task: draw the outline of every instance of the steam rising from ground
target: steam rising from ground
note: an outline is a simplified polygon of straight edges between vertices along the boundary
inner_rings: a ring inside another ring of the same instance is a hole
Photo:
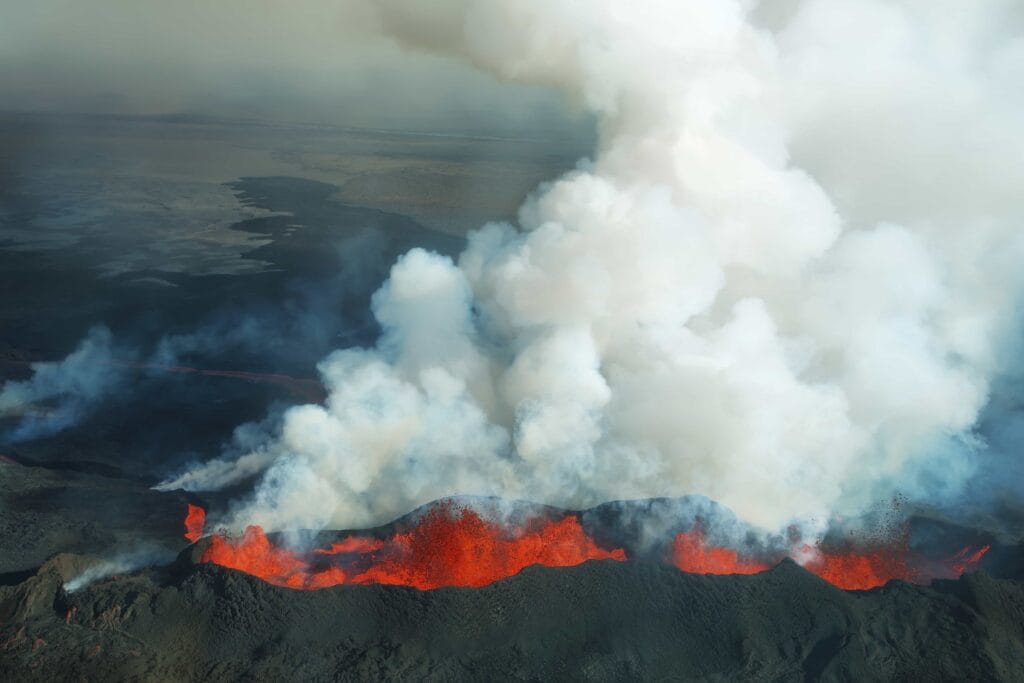
[[[749,523],[775,530],[795,520],[813,525],[835,515],[855,513],[897,489],[921,499],[949,495],[971,474],[980,446],[970,433],[999,365],[996,342],[1019,289],[1021,205],[1015,193],[1024,183],[1022,10],[1013,2],[822,0],[755,6],[751,1],[456,1],[419,4],[377,1],[379,28],[410,48],[441,52],[511,80],[556,85],[599,116],[601,136],[595,159],[538,191],[521,209],[518,226],[491,223],[473,234],[458,263],[417,249],[399,259],[372,306],[384,332],[376,348],[338,350],[319,365],[331,395],[326,404],[290,409],[279,431],[243,450],[165,482],[162,487],[218,488],[265,469],[255,497],[235,512],[234,523],[277,528],[351,527],[382,522],[423,502],[452,493],[494,494],[574,507],[635,496],[701,494],[721,502]]]
[[[123,377],[124,367],[113,363],[111,332],[105,327],[99,326],[91,329],[75,350],[62,361],[32,363],[32,378],[22,381],[7,381],[0,389],[0,417],[20,418],[16,427],[3,438],[9,442],[24,441],[53,434],[77,424],[104,398],[116,387]]]
[[[131,572],[144,567],[171,562],[175,558],[175,554],[165,549],[153,548],[144,548],[132,552],[124,553],[108,560],[102,560],[82,572],[62,586],[67,593],[72,593],[85,587],[96,581],[119,574]]]

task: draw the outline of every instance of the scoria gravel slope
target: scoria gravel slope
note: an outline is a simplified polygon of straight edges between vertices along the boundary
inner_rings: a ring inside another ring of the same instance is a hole
[[[250,576],[216,566],[193,564],[188,550],[170,567],[103,579],[69,595],[61,585],[91,562],[82,556],[58,555],[21,583],[0,588],[0,680],[149,680],[172,681],[213,680],[636,680],[868,681],[1019,680],[1024,676],[1024,585],[1018,580],[993,578],[984,571],[925,587],[896,582],[880,589],[857,593],[841,591],[787,560],[769,572],[751,576],[697,576],[655,563],[594,561],[570,568],[530,567],[514,577],[478,589],[446,588],[430,591],[384,586],[342,586],[316,591],[298,591],[272,586]]]

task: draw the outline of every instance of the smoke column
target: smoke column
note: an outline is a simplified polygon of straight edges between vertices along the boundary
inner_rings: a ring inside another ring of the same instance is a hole
[[[385,521],[431,499],[454,493],[494,494],[574,507],[630,497],[699,493],[723,503],[749,524],[776,530],[794,521],[813,527],[836,515],[852,515],[895,491],[932,500],[955,493],[985,453],[972,429],[1002,362],[997,346],[1020,289],[1020,187],[1024,187],[1022,10],[1015,2],[823,0],[759,4],[750,1],[472,0],[419,3],[373,2],[380,31],[411,49],[439,52],[510,80],[552,85],[600,118],[600,139],[594,158],[537,191],[521,208],[518,225],[490,223],[474,233],[458,262],[416,249],[399,259],[372,303],[384,333],[375,348],[338,350],[318,366],[331,395],[324,406],[306,405],[287,411],[279,432],[240,455],[222,458],[165,482],[162,487],[217,488],[262,470],[255,496],[235,511],[234,523],[277,528],[353,527]]]
[[[112,335],[108,327],[98,326],[91,329],[72,353],[59,362],[40,362],[32,364],[33,376],[23,381],[7,381],[0,389],[0,418],[19,418],[17,426],[3,437],[9,444],[51,435],[73,426],[89,414],[94,407],[111,393],[123,379],[124,368],[113,363]]]

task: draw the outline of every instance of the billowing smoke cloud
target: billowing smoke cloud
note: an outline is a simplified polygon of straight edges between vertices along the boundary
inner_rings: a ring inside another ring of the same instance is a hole
[[[382,0],[375,4],[381,29],[408,47],[448,54],[508,80],[558,86],[600,118],[600,142],[595,158],[538,191],[521,209],[518,226],[491,223],[475,233],[457,263],[417,249],[398,260],[372,305],[384,334],[375,348],[339,350],[319,365],[331,393],[325,405],[290,409],[275,438],[165,484],[214,489],[265,467],[261,485],[233,521],[282,528],[362,525],[383,521],[430,499],[453,493],[499,494],[576,507],[633,496],[701,494],[725,504],[747,522],[775,530],[794,520],[817,525],[836,514],[853,514],[897,489],[917,498],[949,495],[969,476],[980,456],[972,429],[999,366],[996,340],[1020,288],[1021,208],[1016,189],[1024,186],[1022,10],[1017,2],[822,0],[762,5],[750,1],[656,0],[641,3],[466,0],[417,4]]]
[[[112,391],[123,378],[126,366],[114,362],[112,335],[106,327],[98,326],[91,329],[75,350],[62,361],[32,363],[33,376],[23,381],[8,381],[0,389],[0,417],[18,418],[17,426],[2,438],[9,442],[17,442],[51,435],[75,425],[90,413],[92,409]]]

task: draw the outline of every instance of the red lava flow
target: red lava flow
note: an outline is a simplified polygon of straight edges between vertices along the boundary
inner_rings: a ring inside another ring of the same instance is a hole
[[[800,556],[806,558],[802,563],[805,569],[844,590],[864,590],[884,585],[891,580],[901,580],[911,582],[926,582],[934,578],[955,578],[975,568],[990,547],[986,545],[976,549],[965,547],[940,564],[940,571],[928,567],[935,563],[928,563],[908,549],[907,539],[903,538],[888,544],[878,543],[868,549],[838,551],[816,546],[802,546]],[[749,559],[741,559],[737,551],[727,548],[707,545],[702,531],[696,527],[690,531],[678,534],[673,545],[671,562],[684,572],[707,574],[753,574],[772,568],[770,564]]]
[[[571,515],[557,521],[534,520],[521,530],[511,530],[483,518],[472,509],[443,504],[429,510],[410,530],[397,532],[387,539],[349,537],[327,548],[314,550],[307,557],[274,545],[260,527],[250,526],[236,541],[214,535],[200,560],[250,573],[273,584],[301,589],[313,589],[342,584],[383,584],[409,586],[424,590],[447,586],[482,586],[513,575],[530,565],[538,564],[555,567],[572,566],[593,559],[626,560],[623,549],[608,550],[598,546],[584,531],[577,517]]]
[[[678,534],[674,540],[672,551],[672,563],[681,570],[688,573],[707,574],[754,574],[771,569],[770,565],[751,560],[741,560],[736,550],[721,547],[707,546],[702,529],[695,528],[690,531]]]
[[[236,370],[207,369],[148,362],[135,362],[112,360],[107,364],[137,370],[154,371],[175,374],[186,374],[242,380],[250,382],[274,384],[301,398],[318,403],[322,402],[326,396],[325,388],[317,379],[298,377],[275,373],[264,373]],[[0,363],[19,366],[33,366],[35,361],[13,358],[0,358]]]
[[[601,548],[585,531],[576,515],[569,515],[559,520],[535,519],[516,530],[488,520],[472,509],[447,502],[432,508],[407,530],[395,532],[388,538],[350,536],[327,547],[300,553],[275,545],[259,526],[249,526],[241,537],[234,539],[213,535],[200,561],[239,570],[276,585],[299,589],[316,589],[342,584],[380,584],[409,586],[424,590],[448,586],[479,587],[516,574],[527,566],[538,564],[553,567],[575,566],[589,560],[627,560],[625,550]],[[838,551],[817,546],[802,546],[799,554],[805,569],[844,590],[863,590],[881,586],[894,579],[920,583],[936,578],[955,578],[975,568],[990,547],[966,547],[940,563],[929,563],[909,550],[906,538],[887,544],[878,543],[866,549]],[[683,572],[698,574],[756,574],[770,569],[774,562],[742,557],[736,549],[709,545],[701,528],[695,527],[674,537],[669,561]],[[185,537],[194,542],[202,536],[206,512],[198,506],[188,505]]]

